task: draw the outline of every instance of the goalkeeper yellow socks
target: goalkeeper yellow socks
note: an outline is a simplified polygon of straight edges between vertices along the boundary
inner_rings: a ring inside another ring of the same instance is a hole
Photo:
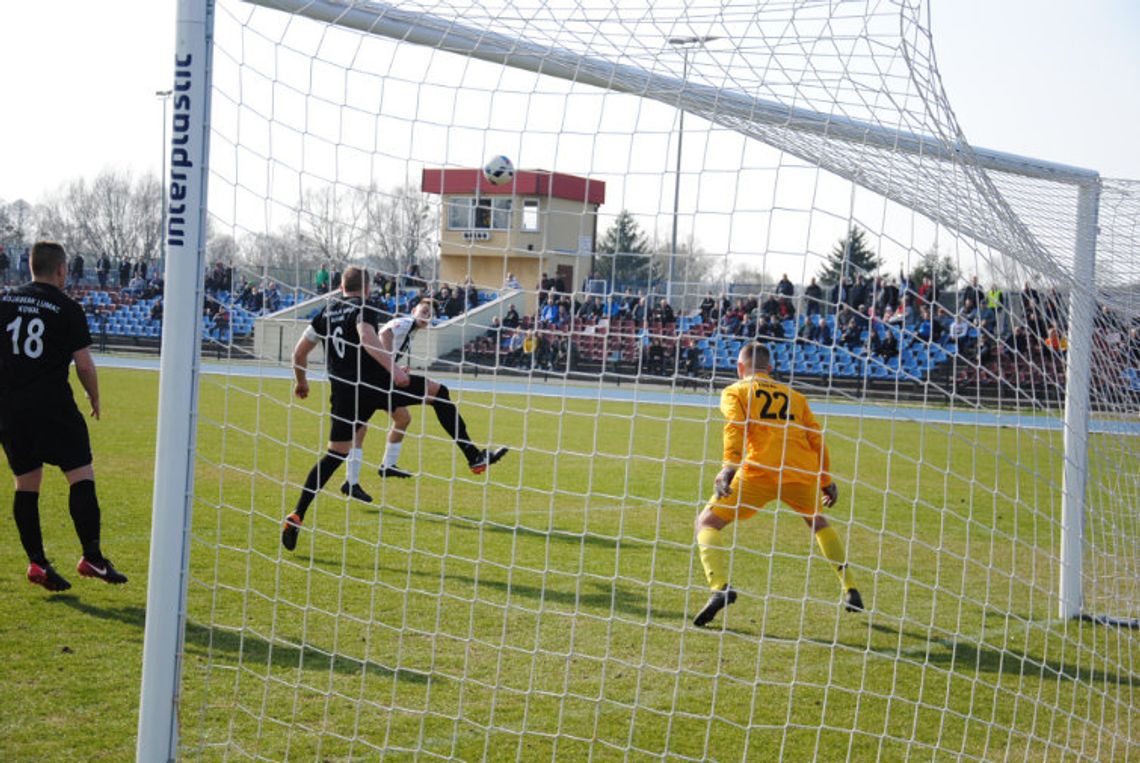
[[[818,545],[825,558],[833,564],[844,591],[851,589],[855,585],[853,576],[846,564],[843,542],[835,529],[829,525],[815,532],[815,537]]]
[[[708,581],[712,590],[722,590],[727,584],[727,553],[721,542],[721,530],[710,527],[702,527],[697,535],[700,558]]]

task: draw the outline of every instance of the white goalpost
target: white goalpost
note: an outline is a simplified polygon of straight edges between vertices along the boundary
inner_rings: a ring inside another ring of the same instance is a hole
[[[164,239],[166,290],[138,759],[786,759],[1128,759],[1140,751],[1133,700],[1140,611],[1140,185],[1089,170],[970,146],[939,80],[927,3],[577,2],[386,3],[328,0],[179,1]],[[335,284],[319,279],[354,263],[367,268],[377,309],[396,316],[433,291],[443,314],[409,346],[410,367],[446,383],[477,444],[510,446],[506,459],[474,475],[426,406],[416,406],[400,460],[411,480],[378,477],[389,418],[377,412],[363,446],[368,504],[337,493],[342,471],[316,496],[295,548],[281,548],[281,527],[331,434],[322,350],[315,353],[310,397],[292,395],[291,348]],[[706,629],[690,624],[708,593],[692,527],[721,465],[720,391],[735,378],[735,352],[754,338],[770,346],[774,378],[805,392],[822,424],[841,500],[825,512],[838,530],[867,611],[844,613],[832,570],[793,511],[779,503],[725,529],[729,577],[740,598]],[[515,162],[509,183],[491,183],[478,168],[499,153]],[[266,289],[289,299],[268,307]]]

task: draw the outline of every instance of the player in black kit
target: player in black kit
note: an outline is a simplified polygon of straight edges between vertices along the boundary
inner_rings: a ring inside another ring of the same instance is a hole
[[[402,439],[410,418],[406,408],[415,405],[431,405],[440,423],[466,457],[470,470],[479,475],[508,452],[508,448],[478,449],[469,439],[465,422],[451,399],[447,387],[426,377],[410,374],[395,363],[405,349],[410,328],[403,328],[400,346],[394,346],[394,333],[387,324],[377,333],[381,313],[366,303],[368,280],[364,270],[352,265],[345,270],[340,287],[297,342],[293,355],[296,396],[303,399],[310,393],[306,370],[310,352],[324,343],[330,382],[331,423],[327,454],[310,470],[294,510],[283,523],[282,545],[293,551],[305,515],[316,494],[345,460],[349,476],[341,492],[368,503],[373,499],[358,486],[363,441],[369,419],[378,409],[390,413],[394,431],[389,437],[389,450]],[[426,326],[431,319],[431,302],[425,301],[416,306],[411,320],[416,328]],[[410,474],[397,468],[381,466],[380,476],[406,477]]]
[[[69,510],[82,547],[77,573],[117,585],[128,581],[100,552],[100,509],[97,499],[87,425],[76,405],[68,379],[70,363],[74,360],[77,374],[90,402],[92,417],[100,418],[100,404],[96,368],[90,353],[91,339],[83,309],[61,291],[68,277],[67,254],[60,244],[43,241],[34,244],[29,258],[33,281],[0,296],[0,324],[6,335],[0,338],[0,440],[16,482],[13,510],[21,542],[29,559],[27,580],[55,592],[72,587],[48,562],[43,545],[39,513],[39,495],[45,462],[61,468],[70,485]]]

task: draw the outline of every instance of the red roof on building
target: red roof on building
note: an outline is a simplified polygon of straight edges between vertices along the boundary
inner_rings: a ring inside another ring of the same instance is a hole
[[[495,185],[487,181],[480,169],[458,168],[451,169],[425,168],[422,173],[421,190],[426,193],[443,194],[467,194],[519,196],[540,196],[587,202],[600,205],[605,201],[605,182],[573,175],[542,170],[518,170],[512,182],[502,185]]]

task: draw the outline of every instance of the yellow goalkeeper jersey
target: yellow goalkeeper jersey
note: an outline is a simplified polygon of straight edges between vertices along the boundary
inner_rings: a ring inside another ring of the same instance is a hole
[[[726,420],[723,438],[723,466],[740,467],[743,477],[781,482],[820,483],[824,488],[831,483],[828,451],[818,424],[804,395],[762,373],[757,373],[726,388],[721,395],[721,410]]]

